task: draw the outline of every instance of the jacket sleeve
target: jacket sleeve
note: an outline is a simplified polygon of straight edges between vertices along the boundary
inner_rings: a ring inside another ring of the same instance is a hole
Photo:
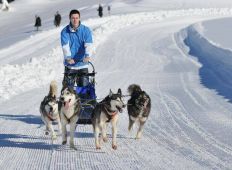
[[[64,58],[65,59],[71,58],[71,52],[69,42],[69,35],[68,34],[64,29],[61,33],[61,43],[63,52]]]
[[[85,44],[84,42],[85,52],[85,57],[90,57],[92,55],[93,49],[93,45],[92,34],[91,30],[87,27],[86,28],[84,40]]]

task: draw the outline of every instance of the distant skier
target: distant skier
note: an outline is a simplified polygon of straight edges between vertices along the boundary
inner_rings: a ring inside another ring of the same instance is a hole
[[[61,18],[62,20],[61,16],[58,11],[57,11],[55,15],[54,21],[54,25],[57,27],[59,27],[61,22]]]
[[[2,0],[2,5],[1,9],[4,11],[8,11],[10,7],[10,6],[7,0]]]
[[[36,15],[35,18],[35,25],[34,25],[36,28],[38,32],[39,28],[39,26],[40,28],[42,24],[41,23],[41,18],[40,17]]]
[[[108,12],[108,15],[110,15],[111,7],[109,4],[107,8]]]
[[[103,8],[100,3],[99,6],[97,10],[98,12],[99,17],[102,17],[103,15]]]

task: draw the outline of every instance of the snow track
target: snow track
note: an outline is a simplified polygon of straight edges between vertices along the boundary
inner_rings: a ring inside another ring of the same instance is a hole
[[[126,110],[120,116],[117,140],[119,149],[115,151],[111,148],[111,128],[108,132],[109,142],[102,145],[102,151],[95,150],[92,126],[78,126],[75,137],[75,143],[77,151],[70,150],[68,145],[62,146],[60,137],[52,143],[49,137],[44,135],[44,128],[41,124],[39,112],[39,104],[48,91],[48,85],[52,79],[57,79],[61,85],[62,71],[62,54],[57,42],[58,38],[47,39],[43,42],[44,37],[59,37],[59,29],[42,32],[9,48],[0,51],[3,62],[0,67],[0,94],[1,98],[0,129],[0,169],[49,169],[145,169],[232,169],[232,145],[230,139],[231,135],[223,134],[223,130],[232,131],[232,124],[225,126],[219,120],[215,121],[211,112],[216,112],[226,116],[230,114],[231,105],[213,91],[208,89],[200,83],[198,72],[201,64],[183,52],[180,48],[182,42],[173,34],[193,23],[212,18],[231,15],[231,9],[189,9],[191,10],[163,11],[151,13],[142,13],[108,17],[101,19],[90,19],[84,22],[93,28],[95,40],[96,56],[94,64],[98,73],[96,90],[99,98],[106,96],[111,88],[115,91],[121,87],[124,95],[128,86],[133,83],[139,84],[150,96],[152,100],[152,110],[141,140],[135,140],[136,126],[129,135],[127,131],[128,121]],[[16,54],[21,63],[16,62],[10,57],[5,57],[8,52],[12,55]],[[47,48],[47,44],[54,44],[52,51]],[[25,49],[23,43],[29,47],[33,45],[33,49]],[[33,55],[32,59],[27,55]],[[41,49],[45,50],[37,53]]]

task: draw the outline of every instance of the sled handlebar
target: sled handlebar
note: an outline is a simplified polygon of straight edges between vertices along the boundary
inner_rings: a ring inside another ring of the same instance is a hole
[[[91,62],[87,62],[92,66],[92,72],[90,73],[80,73],[79,70],[76,70],[72,69],[65,73],[69,75],[76,74],[79,76],[90,76],[94,77],[96,73],[95,70],[95,69],[92,63]]]

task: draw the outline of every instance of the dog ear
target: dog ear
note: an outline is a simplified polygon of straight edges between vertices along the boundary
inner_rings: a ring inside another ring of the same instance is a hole
[[[68,86],[64,85],[61,90],[61,95],[62,93]]]
[[[118,89],[118,93],[121,97],[122,93],[122,92],[120,88]]]
[[[46,104],[47,100],[47,96],[45,96],[42,102],[44,104]]]
[[[113,93],[110,88],[109,96],[110,98],[113,94]]]
[[[69,91],[74,94],[76,94],[75,90],[73,88],[69,87],[68,86]]]

